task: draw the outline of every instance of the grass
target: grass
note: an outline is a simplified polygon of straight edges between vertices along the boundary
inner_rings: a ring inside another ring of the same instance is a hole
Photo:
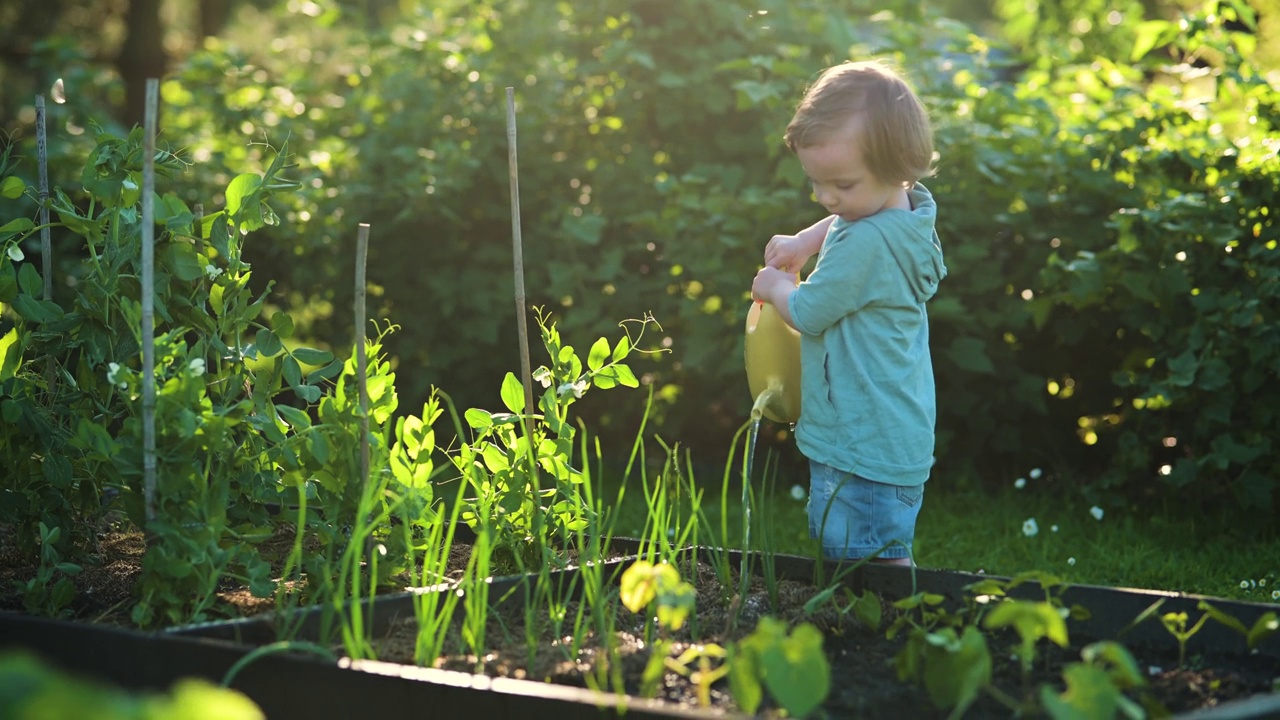
[[[1049,571],[1072,583],[1174,591],[1259,602],[1280,604],[1274,593],[1280,594],[1280,528],[1249,528],[1225,512],[1207,513],[1201,508],[1180,508],[1167,502],[1105,509],[1100,520],[1091,515],[1092,505],[1062,479],[1030,481],[1021,489],[985,490],[935,477],[928,484],[915,538],[916,562],[922,567],[951,569],[1005,576],[1028,570]],[[809,538],[805,501],[792,496],[794,480],[807,491],[805,473],[788,472],[788,479],[756,501],[755,513],[765,516],[765,526],[752,538],[755,548],[767,539],[774,551],[815,556],[818,544]],[[645,510],[637,493],[628,492],[619,511],[616,535],[633,536],[643,528]],[[719,475],[696,478],[707,491],[702,505],[712,525],[719,526]],[[742,503],[729,502],[730,527],[741,527]],[[1036,521],[1034,535],[1023,531],[1030,519]],[[731,500],[739,497],[740,486],[729,490]],[[739,546],[731,530],[728,545]]]

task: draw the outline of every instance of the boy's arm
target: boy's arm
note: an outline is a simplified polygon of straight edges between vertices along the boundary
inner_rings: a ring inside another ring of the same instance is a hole
[[[791,316],[789,304],[790,296],[796,289],[797,277],[788,271],[766,266],[758,271],[752,286],[752,296],[754,300],[768,303],[774,306],[780,316],[788,326],[795,327]]]
[[[820,250],[828,230],[836,216],[831,215],[793,235],[774,235],[765,248],[765,265],[772,267],[787,269],[793,272],[799,272],[802,266],[815,254]]]

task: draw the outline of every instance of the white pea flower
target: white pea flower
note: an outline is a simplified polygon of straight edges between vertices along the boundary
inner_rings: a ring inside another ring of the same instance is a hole
[[[1267,578],[1262,578],[1258,580],[1258,583],[1260,587],[1265,587],[1267,582]]]
[[[121,367],[118,363],[112,362],[108,364],[107,380],[109,384],[116,385],[122,389],[127,388],[127,382],[126,382],[120,378]]]
[[[1032,537],[1038,534],[1038,526],[1034,518],[1030,518],[1023,523],[1022,530],[1023,534],[1028,537]]]
[[[21,262],[25,257],[24,253],[16,243],[8,247],[7,252],[8,256],[15,262]]]
[[[207,264],[204,269],[206,276],[211,280],[215,279],[224,271],[212,264]]]
[[[581,398],[589,386],[589,380],[585,378],[576,381],[564,383],[557,388],[558,395],[562,397],[571,392],[575,398]]]
[[[532,379],[540,383],[544,389],[550,387],[551,381],[552,379],[550,370],[546,366],[541,366],[532,373]]]
[[[797,501],[804,500],[807,494],[804,488],[800,485],[796,483],[791,489],[790,493],[792,498]]]
[[[1248,589],[1249,587],[1249,581],[1247,580],[1242,580],[1239,585],[1241,589]]]
[[[1274,600],[1280,600],[1280,590],[1273,590],[1271,593],[1271,598]]]
[[[1067,564],[1070,566],[1074,566],[1076,563],[1076,558],[1070,556],[1067,560]]]
[[[1051,532],[1055,533],[1059,532],[1059,526],[1055,524],[1051,526]]]
[[[1042,475],[1042,470],[1039,468],[1035,468],[1029,471],[1029,476],[1031,480],[1038,480]]]
[[[1099,521],[1103,518],[1104,514],[1103,509],[1096,505],[1091,507],[1089,511],[1090,515]]]
[[[202,358],[195,358],[190,361],[188,368],[193,376],[200,376],[204,374],[206,370],[205,360]]]
[[[1015,480],[1014,485],[1015,489],[1023,489],[1026,485],[1026,479],[1020,477]]]

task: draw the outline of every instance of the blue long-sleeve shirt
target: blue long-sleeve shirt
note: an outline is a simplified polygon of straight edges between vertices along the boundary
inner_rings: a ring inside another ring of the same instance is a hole
[[[798,448],[810,459],[882,483],[912,487],[927,481],[933,462],[936,403],[925,302],[933,296],[946,272],[935,224],[937,206],[928,190],[918,183],[908,192],[913,210],[889,209],[852,222],[837,219],[828,231],[813,271],[790,296],[787,304],[795,327],[801,332],[802,393],[800,417],[795,430]]]

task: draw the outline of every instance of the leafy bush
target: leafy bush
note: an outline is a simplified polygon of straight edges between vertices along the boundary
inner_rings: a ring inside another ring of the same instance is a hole
[[[1274,365],[1274,331],[1262,310],[1270,299],[1276,229],[1267,207],[1275,187],[1274,144],[1276,91],[1252,65],[1252,17],[1243,3],[1215,1],[1177,21],[1143,20],[1137,4],[1001,4],[1004,38],[986,37],[917,3],[637,0],[555,3],[408,3],[378,23],[346,23],[338,6],[315,19],[294,8],[274,16],[246,7],[237,32],[209,42],[163,85],[165,125],[206,168],[270,166],[270,141],[297,147],[300,191],[274,201],[280,223],[257,230],[244,255],[277,283],[263,308],[288,310],[298,335],[327,347],[342,342],[349,304],[347,244],[355,221],[372,223],[373,314],[414,318],[386,342],[404,396],[416,402],[438,384],[467,407],[497,405],[491,389],[515,361],[504,87],[516,88],[527,303],[556,310],[564,333],[604,334],[616,318],[652,313],[672,351],[635,365],[638,380],[655,387],[655,422],[702,457],[717,458],[750,407],[741,366],[742,316],[764,241],[818,219],[798,164],[781,148],[780,133],[804,85],[823,67],[849,57],[883,56],[897,61],[919,87],[937,122],[939,173],[927,182],[941,203],[939,226],[950,275],[930,307],[939,397],[939,474],[1002,481],[1011,468],[1037,464],[1099,478],[1098,492],[1145,494],[1155,478],[1213,493],[1225,487],[1248,506],[1267,507],[1275,484],[1265,372]],[[603,434],[627,435],[639,408],[587,398],[579,408]],[[232,176],[216,172],[177,179],[176,193],[189,204],[219,193]],[[787,471],[804,472],[786,442]]]

